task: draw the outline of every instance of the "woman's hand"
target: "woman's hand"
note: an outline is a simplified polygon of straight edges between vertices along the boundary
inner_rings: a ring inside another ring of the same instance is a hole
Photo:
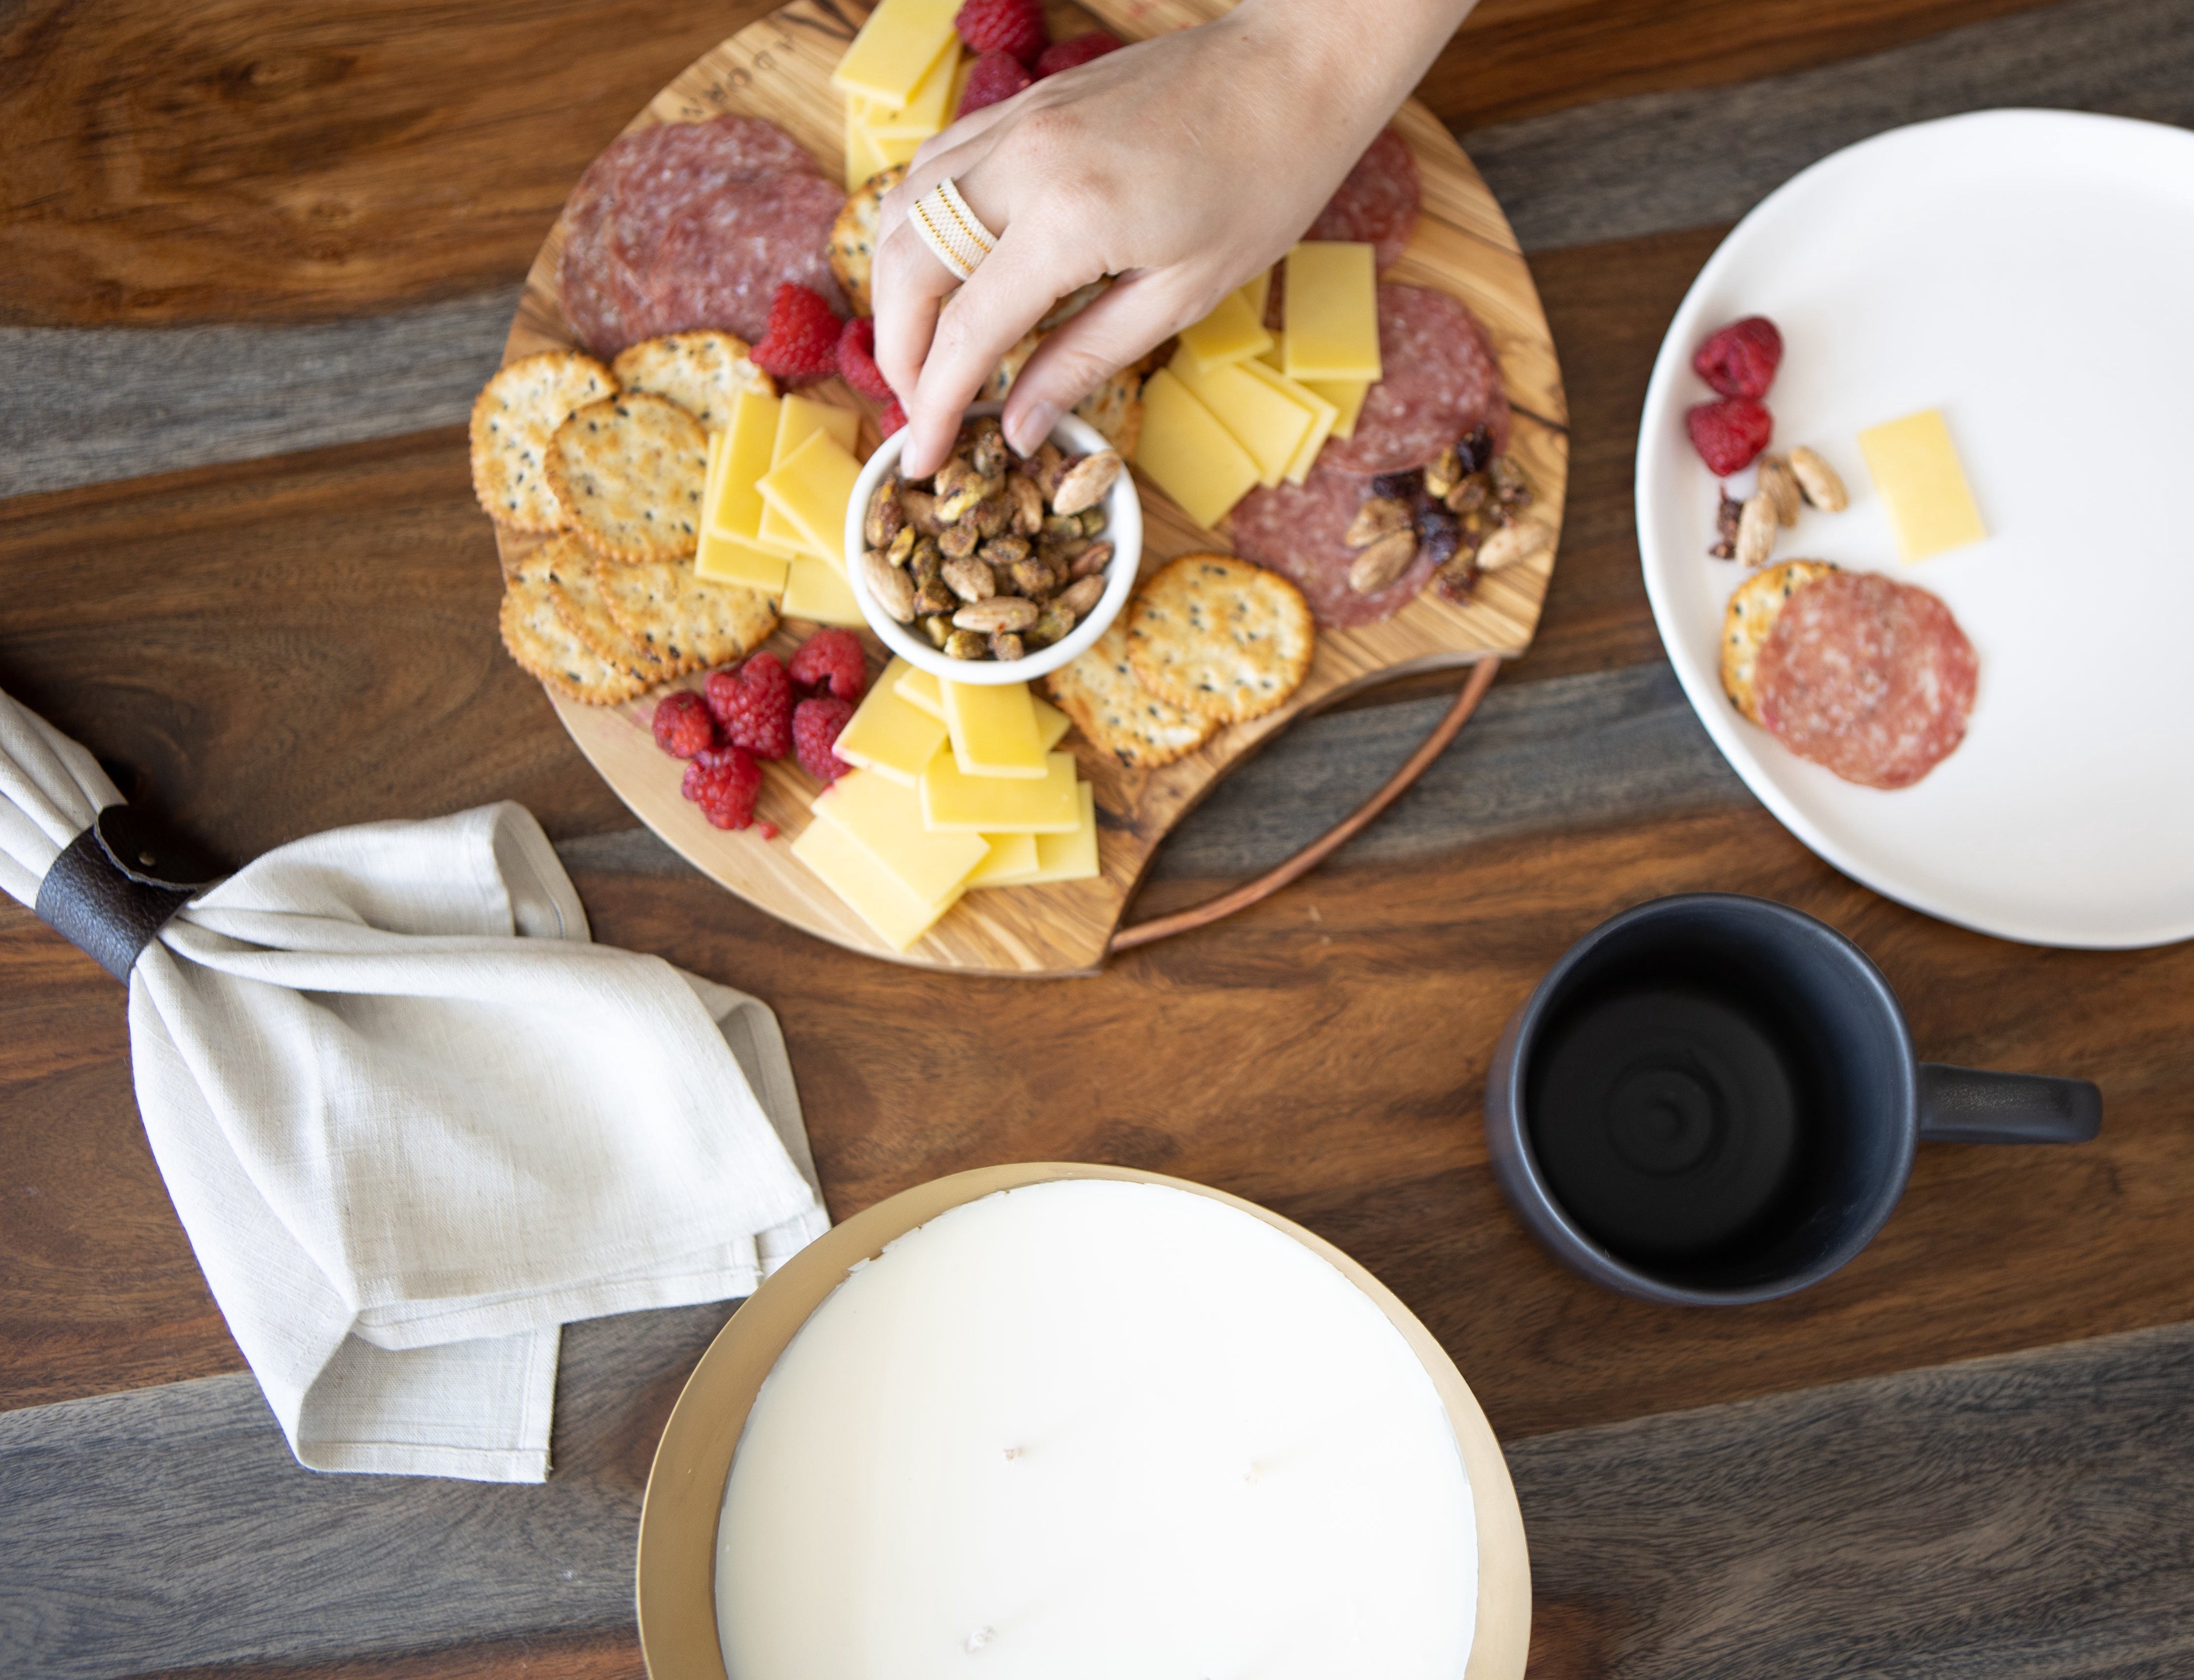
[[[1206,314],[1228,290],[1278,259],[1308,225],[1467,10],[1467,0],[1248,0],[1224,19],[1116,51],[957,122],[922,147],[905,181],[885,199],[872,276],[877,360],[909,415],[904,470],[917,477],[942,464],[964,410],[1001,358],[1062,295],[1107,274],[1115,284],[1044,341],[1015,380],[1002,421],[1010,444],[1031,451],[1069,407],[1109,375]],[[956,282],[906,223],[907,209],[947,175],[999,242],[964,286]]]

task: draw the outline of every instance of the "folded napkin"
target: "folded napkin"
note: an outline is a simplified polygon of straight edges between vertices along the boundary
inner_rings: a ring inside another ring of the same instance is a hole
[[[766,1006],[648,956],[593,944],[577,893],[534,818],[507,802],[426,822],[376,823],[321,834],[279,848],[187,902],[130,969],[129,1012],[136,1096],[153,1152],[210,1287],[300,1462],[313,1468],[537,1482],[546,1476],[560,1325],[593,1316],[738,1297],[826,1227],[784,1042]],[[49,869],[119,794],[83,748],[0,693],[0,888],[32,905]]]

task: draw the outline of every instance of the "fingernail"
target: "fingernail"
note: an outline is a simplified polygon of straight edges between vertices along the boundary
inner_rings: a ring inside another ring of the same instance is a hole
[[[1049,402],[1037,401],[1020,412],[1008,427],[1008,441],[1018,453],[1026,456],[1041,446],[1060,419],[1063,410]]]

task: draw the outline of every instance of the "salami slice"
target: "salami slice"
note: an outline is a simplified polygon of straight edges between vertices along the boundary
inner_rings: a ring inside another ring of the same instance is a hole
[[[1368,393],[1352,438],[1329,439],[1319,456],[1319,466],[1353,474],[1405,471],[1422,465],[1481,423],[1488,427],[1497,450],[1508,448],[1510,415],[1498,364],[1481,325],[1462,302],[1447,294],[1412,286],[1381,284],[1377,290],[1382,377]]]
[[[1977,690],[1978,662],[1973,648],[1945,604],[1927,590],[1875,574],[1836,571],[1802,586],[1784,602],[1755,662],[1755,688],[1761,721],[1788,748],[1853,783],[1888,790],[1919,781],[1961,743]]]
[[[1332,470],[1320,462],[1300,487],[1286,484],[1253,490],[1237,504],[1231,515],[1232,540],[1238,553],[1287,577],[1303,593],[1318,626],[1340,629],[1369,624],[1391,616],[1418,594],[1435,568],[1430,556],[1422,556],[1393,583],[1372,594],[1358,594],[1348,587],[1347,574],[1357,554],[1345,544],[1342,536],[1373,488],[1371,477]]]
[[[850,312],[828,263],[828,238],[845,195],[829,182],[807,174],[789,174],[729,187],[689,207],[666,231],[642,277],[647,295],[641,337],[701,328],[721,328],[753,343],[766,333],[772,300],[779,284],[789,282],[814,289],[842,316]]]
[[[566,316],[583,343],[604,356],[662,330],[654,299],[660,288],[649,273],[670,230],[698,207],[719,201],[748,183],[790,177],[822,181],[820,169],[795,140],[774,124],[752,117],[725,116],[695,123],[659,124],[621,136],[594,159],[571,194],[563,217],[566,240],[558,277]]]
[[[1376,246],[1376,267],[1382,272],[1399,259],[1416,226],[1421,198],[1420,179],[1412,153],[1401,136],[1391,128],[1382,130],[1353,169],[1303,237],[1307,240],[1363,242]]]

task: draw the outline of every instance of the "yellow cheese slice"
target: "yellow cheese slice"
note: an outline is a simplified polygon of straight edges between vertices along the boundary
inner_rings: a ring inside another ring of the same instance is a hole
[[[786,588],[789,562],[786,555],[765,548],[753,539],[732,536],[714,529],[704,529],[699,539],[694,568],[695,576],[711,582],[740,585],[775,597]],[[810,559],[828,571],[827,564]]]
[[[799,534],[804,551],[818,554],[844,570],[843,542],[846,513],[862,467],[859,461],[827,433],[818,430],[757,482],[756,488],[766,506]]]
[[[1307,410],[1312,421],[1283,473],[1289,483],[1301,485],[1338,417],[1335,405],[1303,384],[1291,380],[1259,359],[1239,364],[1240,371],[1266,384],[1280,395]]]
[[[1249,301],[1239,291],[1229,293],[1207,317],[1180,331],[1175,368],[1185,359],[1200,374],[1255,357],[1270,347],[1272,339],[1262,324],[1261,313],[1253,313]]]
[[[1910,564],[1984,539],[1987,534],[1941,410],[1932,409],[1863,431],[1858,439],[1887,511],[1902,559]]]
[[[784,616],[828,625],[859,628],[866,622],[844,574],[829,562],[810,554],[794,554],[786,564],[786,574],[779,610]]]
[[[1037,718],[1039,746],[1048,754],[1064,737],[1071,726],[1071,720],[1065,714],[1041,697],[1031,694],[1031,700]]]
[[[885,943],[899,952],[908,949],[961,896],[958,889],[935,903],[924,902],[891,874],[877,867],[872,857],[857,840],[831,823],[814,820],[790,847],[790,851],[841,897]]]
[[[919,787],[922,823],[933,835],[1019,833],[1065,834],[1072,832],[1080,821],[1072,754],[1061,752],[1048,754],[1042,779],[1025,780],[964,775],[951,754],[940,753],[924,771]]]
[[[1159,369],[1144,383],[1144,421],[1134,457],[1136,465],[1197,524],[1210,528],[1261,479],[1258,462],[1201,401],[1168,369]]]
[[[991,848],[991,856],[968,877],[968,885],[971,889],[1017,885],[1032,877],[1039,868],[1039,844],[1042,837],[1031,834],[984,835]]]
[[[961,54],[956,38],[949,42],[944,51],[916,86],[903,106],[896,109],[863,100],[858,119],[870,136],[878,140],[920,140],[939,133],[953,118],[952,95],[959,70]]]
[[[909,788],[915,787],[923,769],[944,746],[946,731],[942,722],[912,706],[897,691],[898,679],[912,668],[896,657],[872,686],[835,743],[835,752],[846,760]]]
[[[1099,873],[1099,857],[1093,787],[1085,782],[1076,788],[1080,807],[1077,828],[1070,834],[1043,834],[1037,835],[1037,869],[1019,885],[1094,878]]]
[[[1047,775],[1047,760],[1037,728],[1032,696],[1025,683],[981,685],[940,681],[941,709],[959,772],[971,777],[1036,780]]]
[[[1293,379],[1376,380],[1381,376],[1378,331],[1374,248],[1370,244],[1349,242],[1301,242],[1287,255],[1284,319],[1285,332],[1282,371]]]
[[[989,854],[979,832],[932,832],[925,825],[918,792],[862,769],[847,773],[814,800],[813,814],[848,833],[914,895],[926,903],[937,903],[960,886]]]
[[[945,722],[939,680],[934,674],[910,665],[893,685],[896,692],[909,704],[941,724]]]
[[[1372,381],[1359,380],[1335,381],[1289,381],[1290,386],[1331,405],[1336,410],[1330,434],[1345,439],[1352,437],[1366,395]],[[1284,369],[1285,334],[1275,334],[1274,347],[1256,358],[1259,364],[1279,373]]]
[[[1202,372],[1183,349],[1172,362],[1170,370],[1193,397],[1202,403],[1245,450],[1257,466],[1260,483],[1269,488],[1281,482],[1314,421],[1312,410],[1274,387],[1264,383],[1242,366],[1226,364]]]
[[[855,447],[860,416],[857,413],[795,393],[779,399],[769,462],[771,469],[782,463],[814,433],[821,430],[849,452]],[[816,553],[790,521],[764,500],[755,536],[764,546],[788,553]],[[842,564],[842,533],[837,542],[817,557]]]
[[[727,535],[751,539],[757,537],[764,505],[755,485],[772,467],[783,404],[774,395],[744,389],[737,396],[727,425],[712,438],[712,445],[720,439],[722,468],[711,491],[704,496],[704,525]]]
[[[849,98],[844,132],[844,176],[846,189],[849,194],[857,191],[870,178],[888,166],[883,160],[882,146],[856,113]]]
[[[1262,324],[1268,307],[1272,273],[1271,268],[1261,272],[1238,289],[1254,318]]]
[[[891,111],[905,107],[936,60],[955,41],[954,20],[961,0],[880,0],[831,73],[831,83],[842,92],[858,95]]]

